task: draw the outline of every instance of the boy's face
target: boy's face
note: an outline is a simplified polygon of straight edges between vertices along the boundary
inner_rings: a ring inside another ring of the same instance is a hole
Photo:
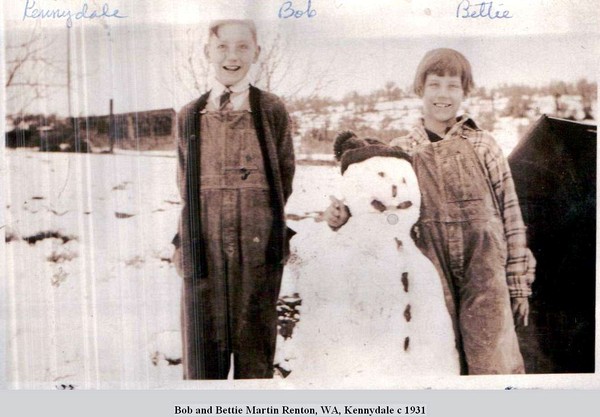
[[[448,127],[454,124],[457,113],[464,98],[464,94],[460,75],[453,76],[449,75],[440,76],[435,74],[428,74],[425,79],[422,96],[424,117],[426,126]]]
[[[219,26],[218,31],[218,36],[211,35],[209,41],[204,50],[207,60],[213,65],[217,80],[226,86],[231,86],[245,77],[253,63],[257,61],[260,49],[254,40],[251,29],[244,25],[236,23],[231,23]]]

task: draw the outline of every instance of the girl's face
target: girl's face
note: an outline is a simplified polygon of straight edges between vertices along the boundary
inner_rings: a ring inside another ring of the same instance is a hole
[[[257,61],[260,51],[260,47],[256,44],[251,30],[245,25],[237,23],[230,23],[219,26],[217,36],[211,35],[209,39],[209,43],[205,46],[205,55],[207,59],[213,66],[217,80],[226,86],[230,86],[238,82],[244,78],[248,72],[252,64]]]
[[[464,98],[464,94],[460,75],[448,75],[441,76],[434,74],[428,74],[424,83],[422,98],[423,102],[423,111],[426,127],[432,127],[437,128],[432,130],[444,129],[454,124],[458,112]]]

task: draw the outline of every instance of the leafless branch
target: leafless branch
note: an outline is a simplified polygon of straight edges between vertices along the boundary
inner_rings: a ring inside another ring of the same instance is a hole
[[[328,86],[334,81],[330,76],[332,63],[319,70],[315,70],[313,62],[305,57],[300,57],[298,53],[280,33],[279,33],[265,43],[261,54],[261,58],[255,78],[257,84],[261,85],[268,91],[276,92],[285,91],[284,99],[289,100],[294,100],[301,95],[310,98],[316,97]],[[292,73],[310,74],[310,78],[306,79],[306,82],[297,84],[292,90],[288,81]]]
[[[197,96],[205,92],[208,88],[209,65],[205,60],[202,52],[204,41],[199,28],[190,28],[186,30],[183,42],[177,44],[176,49],[176,54],[175,77],[179,86],[185,89],[192,89],[195,95]]]
[[[8,98],[7,105],[11,112],[18,113],[22,112],[34,102],[47,97],[51,88],[64,88],[65,84],[47,80],[53,80],[52,74],[64,71],[59,65],[51,50],[53,44],[55,40],[47,37],[39,24],[32,29],[28,32],[13,32],[7,37],[6,48],[6,70],[5,86]]]

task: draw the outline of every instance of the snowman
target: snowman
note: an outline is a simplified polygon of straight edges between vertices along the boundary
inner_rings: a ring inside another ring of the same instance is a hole
[[[282,292],[297,292],[302,299],[299,320],[290,339],[278,341],[278,357],[287,356],[287,367],[292,371],[287,379],[317,382],[323,378],[341,378],[351,380],[388,377],[460,375],[459,362],[451,319],[446,307],[440,277],[434,266],[416,246],[410,233],[419,217],[421,198],[417,179],[407,155],[397,148],[387,146],[375,140],[357,138],[352,132],[345,132],[336,138],[334,151],[341,164],[341,195],[351,214],[348,222],[337,231],[331,231],[325,223],[316,223],[307,231],[296,235],[291,242],[291,256],[285,268]]]

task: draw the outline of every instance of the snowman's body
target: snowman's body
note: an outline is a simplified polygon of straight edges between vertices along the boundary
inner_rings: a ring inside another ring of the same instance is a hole
[[[297,278],[297,289],[302,299],[300,319],[292,337],[288,342],[293,357],[291,379],[304,378],[315,381],[322,377],[358,378],[415,375],[459,375],[459,364],[451,320],[445,304],[441,281],[436,269],[415,245],[410,230],[419,217],[420,194],[415,174],[407,160],[387,157],[373,157],[350,166],[343,176],[342,191],[352,215],[347,223],[337,232],[327,231],[325,225],[291,241],[293,254],[284,276]]]

